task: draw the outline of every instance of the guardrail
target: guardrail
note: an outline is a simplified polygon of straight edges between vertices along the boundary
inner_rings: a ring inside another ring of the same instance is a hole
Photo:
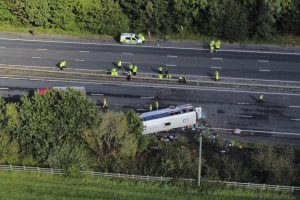
[[[101,172],[87,171],[79,171],[79,174],[84,175],[90,175],[93,177],[100,177],[119,178],[139,180],[152,181],[168,182],[176,180],[188,182],[196,182],[197,180],[196,179],[180,178],[176,179],[169,177],[142,176],[141,175],[114,173]],[[246,183],[221,181],[206,180],[206,182],[213,184],[220,184],[228,186],[238,187],[242,187],[252,189],[270,190],[291,192],[300,191],[300,187],[292,186],[269,185],[265,184]],[[25,172],[40,173],[58,175],[62,175],[66,172],[62,169],[49,168],[33,167],[24,166],[4,165],[0,165],[0,170],[11,171],[20,171]]]

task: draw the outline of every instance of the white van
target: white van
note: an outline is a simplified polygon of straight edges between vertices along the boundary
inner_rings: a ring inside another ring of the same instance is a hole
[[[122,33],[120,36],[120,43],[125,44],[136,44],[134,45],[142,44],[144,42],[142,38],[136,34],[132,33]]]

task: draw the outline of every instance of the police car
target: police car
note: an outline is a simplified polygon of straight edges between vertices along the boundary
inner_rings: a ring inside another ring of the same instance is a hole
[[[133,33],[122,33],[120,36],[120,43],[125,44],[133,44],[138,45],[144,43],[145,39],[143,35],[141,34],[138,35]]]

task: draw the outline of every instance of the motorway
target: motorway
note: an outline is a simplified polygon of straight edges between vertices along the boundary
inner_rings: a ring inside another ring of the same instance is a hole
[[[83,70],[110,70],[115,62],[120,59],[126,62],[138,65],[140,72],[155,73],[155,69],[161,65],[169,68],[170,73],[200,76],[208,76],[218,69],[222,78],[245,80],[250,79],[257,79],[285,84],[292,82],[300,84],[300,52],[272,51],[229,49],[223,49],[215,54],[210,54],[205,48],[197,47],[167,46],[154,46],[146,45],[138,47],[128,46],[121,46],[115,43],[92,43],[76,41],[69,42],[59,41],[33,41],[32,39],[0,38],[0,64],[52,67],[62,59],[67,59],[70,67]],[[151,99],[158,99],[161,107],[165,107],[187,103],[203,107],[203,115],[210,127],[225,129],[239,128],[244,130],[255,131],[275,137],[279,136],[283,138],[293,135],[293,144],[300,145],[300,93],[279,92],[264,92],[266,102],[262,105],[257,103],[257,97],[263,91],[248,91],[236,89],[217,89],[210,87],[201,87],[192,89],[176,86],[170,88],[166,86],[154,87],[146,83],[141,83],[136,85],[112,83],[88,83],[88,80],[71,82],[65,81],[41,81],[17,80],[5,77],[1,74],[0,81],[0,93],[10,100],[17,98],[24,92],[26,93],[31,89],[56,86],[85,86],[89,96],[99,104],[104,95],[112,109],[134,109],[140,112],[145,112]]]

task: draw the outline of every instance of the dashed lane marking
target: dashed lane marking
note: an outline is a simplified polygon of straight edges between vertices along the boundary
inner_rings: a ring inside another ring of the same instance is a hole
[[[143,97],[139,97],[142,99],[151,99],[155,97],[153,96],[147,96]]]
[[[249,103],[243,102],[237,102],[238,105],[249,105]]]
[[[300,136],[300,131],[299,133],[287,132],[274,131],[262,130],[242,130],[242,132],[248,132],[259,133],[274,134],[285,135],[289,135]],[[223,128],[215,127],[211,127],[208,129],[216,130],[231,131],[235,128]]]
[[[270,72],[272,70],[266,69],[259,69],[260,72]]]
[[[269,61],[267,60],[256,60],[259,62],[265,63],[269,63]]]
[[[78,52],[85,53],[89,53],[89,51],[80,51]]]
[[[291,108],[300,108],[300,106],[288,106]]]
[[[3,49],[7,47],[1,46],[0,47],[1,48]]]
[[[42,59],[42,57],[32,57],[32,59]]]
[[[103,96],[103,94],[93,93],[89,95],[93,96]]]
[[[78,59],[74,59],[74,61],[80,62],[84,62],[86,60]]]
[[[0,87],[0,90],[6,90],[10,89],[6,87],[2,87],[1,89]]]
[[[293,121],[300,121],[300,119],[290,119]]]
[[[147,109],[137,108],[139,109],[135,109],[138,111],[145,111]]]
[[[177,65],[173,64],[166,64],[166,66],[171,67],[175,67]]]
[[[216,60],[223,60],[223,58],[218,58],[214,57],[211,59]]]
[[[42,51],[46,51],[48,49],[37,49],[35,50]]]
[[[167,57],[173,58],[177,58],[179,56],[173,55],[167,55]]]
[[[133,55],[133,53],[123,53],[121,54],[128,55]]]
[[[209,67],[212,69],[222,69],[222,67]]]
[[[246,115],[236,115],[237,117],[248,118],[252,118],[254,116]]]

